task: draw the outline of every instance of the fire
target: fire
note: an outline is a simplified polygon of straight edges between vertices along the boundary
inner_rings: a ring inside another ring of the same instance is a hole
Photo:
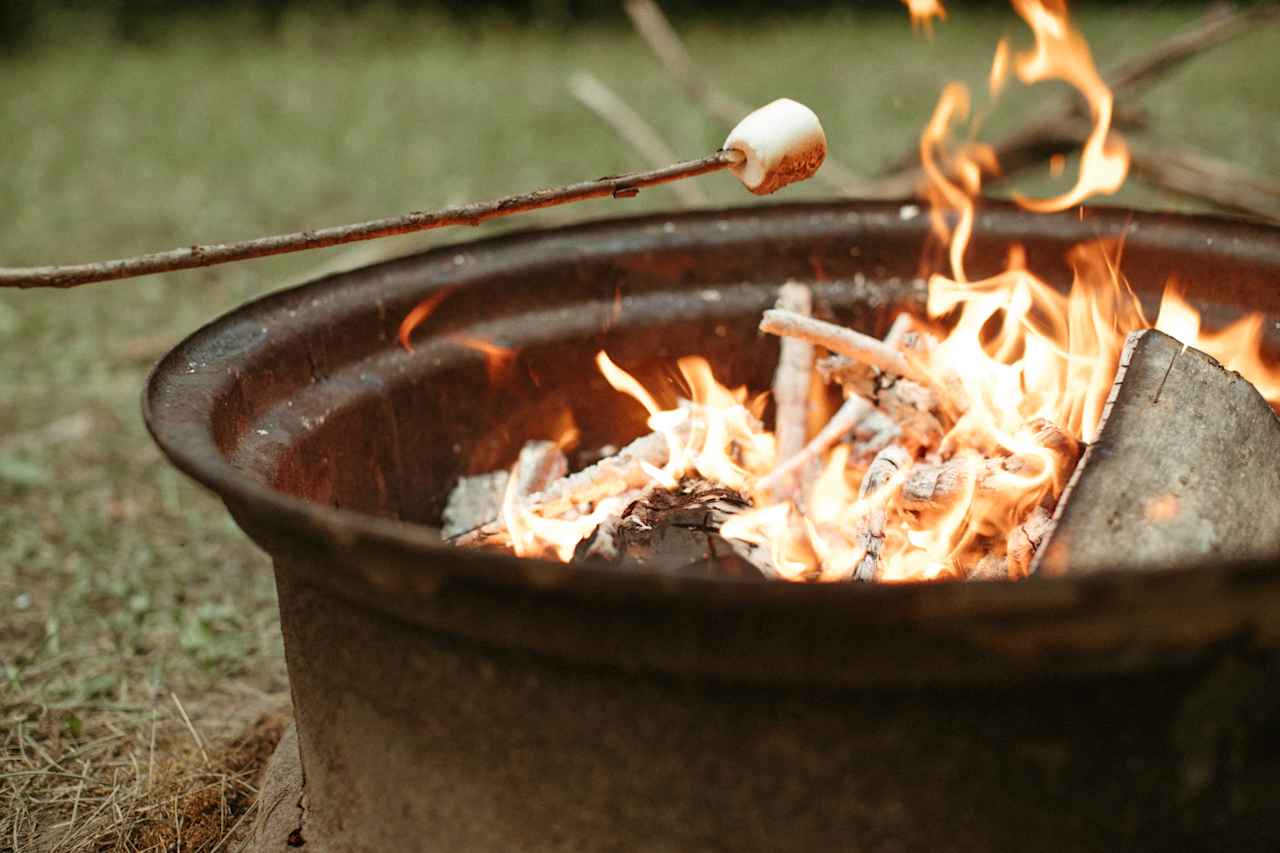
[[[1004,272],[971,281],[964,265],[983,177],[1000,167],[990,146],[969,140],[955,146],[951,140],[971,109],[970,92],[959,82],[946,85],[919,142],[934,235],[946,246],[948,273],[930,276],[925,317],[890,343],[905,375],[891,380],[935,402],[942,434],[918,447],[891,445],[870,458],[843,441],[817,450],[800,493],[777,496],[778,447],[743,388],[729,389],[716,379],[712,365],[700,357],[684,357],[677,363],[688,389],[687,400],[664,410],[645,386],[600,351],[596,365],[611,385],[646,409],[648,426],[666,445],[665,463],[643,463],[648,484],[550,518],[523,504],[511,484],[501,512],[515,553],[571,558],[579,541],[649,488],[670,488],[694,475],[736,491],[753,504],[721,525],[721,537],[767,549],[771,573],[784,580],[814,582],[866,579],[895,582],[974,577],[1023,578],[1078,457],[1081,443],[1094,441],[1128,333],[1151,325],[1120,271],[1123,245],[1103,240],[1077,246],[1068,255],[1075,278],[1065,294],[1028,270],[1022,250],[1011,248]],[[1032,212],[1060,211],[1118,189],[1127,174],[1128,150],[1110,130],[1113,99],[1063,4],[1049,0],[1011,0],[1035,37],[1035,48],[1011,56],[1007,41],[998,44],[987,86],[994,99],[1012,71],[1024,85],[1059,79],[1075,88],[1087,101],[1094,123],[1079,157],[1079,173],[1072,189],[1051,199],[1017,199]],[[1217,332],[1206,332],[1175,280],[1166,289],[1154,326],[1245,375],[1272,404],[1280,406],[1280,371],[1261,359],[1263,318],[1255,313]],[[926,25],[946,13],[934,0],[906,0],[914,22]],[[1152,520],[1168,520],[1179,512],[1175,499],[1146,508]],[[406,319],[401,339],[439,303],[436,295]]]
[[[940,0],[902,0],[903,4],[907,6],[913,28],[922,27],[927,35],[932,35],[932,23],[934,18],[946,20],[946,11]]]
[[[1090,196],[1115,193],[1123,183],[1128,169],[1129,158],[1127,146],[1110,132],[1114,97],[1097,70],[1085,39],[1069,23],[1065,3],[1052,3],[1039,0],[1012,0],[1015,9],[1031,28],[1035,36],[1035,49],[1018,54],[1015,60],[1015,70],[1020,80],[1027,85],[1054,79],[1062,80],[1077,89],[1088,103],[1094,123],[1081,153],[1079,178],[1072,189],[1054,198],[1038,200],[1018,197],[1018,202],[1028,209],[1039,212],[1060,211],[1078,205]]]

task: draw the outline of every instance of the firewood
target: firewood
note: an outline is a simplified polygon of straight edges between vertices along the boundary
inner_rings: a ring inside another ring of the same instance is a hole
[[[1015,578],[1025,577],[1030,571],[1031,562],[1041,544],[1052,530],[1053,522],[1050,512],[1044,506],[1036,506],[1025,521],[1010,531],[1007,541],[1006,560],[1010,577]]]
[[[869,365],[842,355],[827,355],[817,360],[815,367],[821,379],[827,384],[840,384],[847,394],[855,394],[869,398],[874,397],[877,387],[877,371]]]
[[[939,397],[933,390],[907,379],[896,379],[881,388],[876,397],[877,406],[899,427],[902,442],[911,450],[936,447],[943,437],[944,431],[943,425],[935,413],[940,407]]]
[[[575,551],[574,561],[585,560],[600,560],[610,562],[618,560],[622,554],[622,545],[620,541],[621,527],[636,502],[645,500],[661,486],[655,482],[646,487],[622,494],[619,501],[622,508],[620,512],[607,518],[599,524],[593,534],[582,542]]]
[[[775,405],[775,418],[776,462],[781,465],[804,450],[808,435],[808,411],[813,372],[814,348],[807,342],[793,338],[783,338],[780,343],[780,356],[773,382],[773,394]],[[808,286],[795,282],[787,282],[780,289],[776,308],[807,316],[811,313],[812,295]],[[789,474],[779,478],[775,493],[779,499],[796,500],[801,495],[804,477],[802,470],[794,470]]]
[[[860,421],[874,411],[873,405],[865,399],[857,396],[850,396],[842,405],[818,434],[805,445],[802,450],[777,467],[768,475],[757,481],[757,488],[762,492],[776,494],[779,487],[793,473],[799,471],[813,460],[817,459],[857,426]]]
[[[443,515],[442,535],[451,538],[486,523],[499,515],[509,482],[510,472],[501,470],[461,478],[450,493]],[[515,497],[523,499],[543,489],[567,473],[568,461],[555,442],[541,440],[525,442],[520,452],[514,469],[516,474]]]
[[[1008,556],[990,553],[983,556],[975,565],[970,568],[964,580],[973,581],[1005,581],[1011,579]]]
[[[517,499],[522,501],[545,489],[568,473],[568,463],[567,459],[556,443],[551,441],[529,441],[523,446],[518,457],[515,469],[516,483],[515,487]]]
[[[884,501],[877,501],[860,520],[857,531],[857,543],[864,554],[853,571],[852,580],[866,582],[874,581],[879,575],[888,511]],[[859,499],[874,498],[889,491],[888,487],[896,477],[905,471],[911,460],[910,454],[900,445],[891,445],[877,455],[868,469],[860,485]]]
[[[931,383],[929,378],[900,351],[878,339],[838,325],[787,311],[772,309],[766,311],[759,327],[762,332],[803,340],[893,374],[927,385]]]
[[[1054,528],[1038,550],[1031,571],[1047,575],[1078,575],[1117,569],[1160,570],[1182,563],[1212,566],[1232,560],[1264,557],[1280,545],[1280,474],[1280,419],[1255,387],[1202,352],[1153,329],[1130,334],[1095,441],[1086,449],[1061,501]]]
[[[726,520],[751,505],[746,498],[736,492],[699,477],[685,478],[675,489],[652,488],[631,502],[623,513],[598,527],[593,535],[580,544],[574,556],[574,562],[590,560],[614,564],[623,561],[649,569],[687,576],[750,578],[777,577],[766,546],[726,539],[718,533]]]
[[[500,511],[510,474],[506,469],[460,478],[448,496],[443,514],[442,535],[447,538],[452,538],[482,525],[494,518]]]
[[[915,327],[915,319],[909,312],[903,311],[896,316],[882,339],[885,344],[891,347],[900,348],[904,336]]]
[[[986,459],[976,458],[976,454],[967,453],[961,456],[941,463],[914,466],[906,475],[898,494],[899,504],[904,510],[915,512],[933,512],[949,510],[972,487],[977,493],[1016,492],[1028,476],[1034,476],[1043,464],[1039,457],[1017,454]]]
[[[542,491],[529,496],[524,503],[529,508],[546,517],[560,517],[583,505],[594,504],[606,498],[615,497],[648,484],[652,478],[645,466],[662,467],[668,461],[669,449],[667,438],[662,433],[651,433],[632,442],[616,454],[579,471],[554,481]],[[461,548],[498,543],[505,532],[505,523],[500,517],[455,538],[453,543]]]

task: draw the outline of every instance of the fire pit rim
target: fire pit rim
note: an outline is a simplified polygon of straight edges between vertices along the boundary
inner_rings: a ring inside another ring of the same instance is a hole
[[[159,360],[149,372],[142,396],[143,420],[156,443],[176,467],[221,497],[238,521],[253,533],[274,535],[278,530],[350,555],[362,546],[372,546],[408,559],[444,556],[450,563],[449,573],[481,584],[578,595],[656,598],[725,603],[766,603],[788,606],[803,601],[815,606],[841,608],[852,602],[903,602],[941,613],[953,610],[957,588],[964,586],[962,610],[1013,613],[1054,609],[1148,583],[1148,576],[1106,571],[1086,578],[1039,578],[1017,584],[948,582],[899,585],[818,585],[740,582],[720,579],[678,578],[653,572],[629,571],[459,551],[443,542],[436,528],[318,504],[271,488],[233,466],[220,451],[211,430],[208,406],[213,403],[208,372],[182,368],[180,363],[228,325],[272,311],[302,291],[352,291],[351,279],[369,278],[451,261],[461,251],[492,251],[603,232],[638,231],[674,221],[799,217],[837,212],[900,219],[909,210],[920,211],[917,199],[882,202],[842,201],[769,204],[603,218],[549,228],[531,228],[439,246],[426,251],[283,288],[252,300],[199,327]],[[1101,206],[1089,208],[1089,221],[1096,234],[1124,233],[1173,223],[1172,241],[1187,233],[1211,248],[1219,238],[1280,264],[1280,229],[1242,219],[1141,211]],[[1166,585],[1189,579],[1197,590],[1213,573],[1216,583],[1249,585],[1274,572],[1276,560],[1252,560],[1205,567],[1192,561],[1159,572]],[[1026,216],[1016,205],[984,200],[979,217]],[[1027,221],[1033,234],[1061,217],[1040,217]],[[276,531],[261,530],[252,519],[269,516]]]

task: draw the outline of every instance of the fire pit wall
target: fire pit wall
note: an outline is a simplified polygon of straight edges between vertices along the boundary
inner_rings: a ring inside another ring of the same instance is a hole
[[[588,449],[644,432],[641,408],[607,387],[591,360],[599,349],[673,400],[672,360],[687,353],[709,357],[721,382],[767,388],[778,350],[754,325],[788,277],[814,282],[818,309],[869,332],[882,332],[899,307],[920,306],[927,218],[911,205],[842,204],[779,207],[629,220],[477,242],[334,277],[247,306],[196,334],[158,365],[145,401],[149,426],[175,463],[222,494],[238,523],[274,557],[306,790],[306,815],[289,800],[255,843],[276,850],[287,824],[317,850],[806,849],[904,849],[942,842],[949,850],[987,850],[1047,838],[1060,850],[1158,846],[1179,839],[1251,842],[1277,834],[1268,794],[1280,776],[1273,749],[1280,594],[1272,562],[1006,584],[845,587],[736,583],[557,565],[446,548],[432,529],[456,477],[508,465],[525,439],[551,436],[568,409]],[[1280,238],[1274,230],[1233,223],[1094,210],[1088,217],[1034,217],[994,204],[982,212],[969,258],[971,275],[995,272],[1013,242],[1025,247],[1030,268],[1064,286],[1071,281],[1065,251],[1100,234],[1125,237],[1124,270],[1153,317],[1162,284],[1175,271],[1210,326],[1255,309],[1280,318]],[[395,341],[399,320],[433,288],[454,288],[404,353]],[[515,359],[488,360],[463,338],[513,348]]]

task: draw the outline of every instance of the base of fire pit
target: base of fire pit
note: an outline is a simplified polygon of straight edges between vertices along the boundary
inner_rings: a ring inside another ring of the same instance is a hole
[[[238,853],[284,853],[303,845],[307,840],[305,829],[304,776],[298,747],[296,724],[290,723],[271,758],[260,785],[255,822],[248,836],[238,849]]]
[[[307,851],[425,851],[732,850],[988,851],[1011,849],[1079,851],[1200,849],[1275,850],[1280,842],[1273,787],[1280,772],[1280,661],[1225,646],[1211,663],[1120,676],[960,688],[797,690],[665,677],[561,662],[431,635],[362,608],[339,606],[327,594],[290,580],[297,570],[281,563],[285,638],[301,733],[281,741],[263,788],[257,829],[245,853],[282,853],[304,841]],[[372,812],[396,818],[372,823],[360,817]]]

